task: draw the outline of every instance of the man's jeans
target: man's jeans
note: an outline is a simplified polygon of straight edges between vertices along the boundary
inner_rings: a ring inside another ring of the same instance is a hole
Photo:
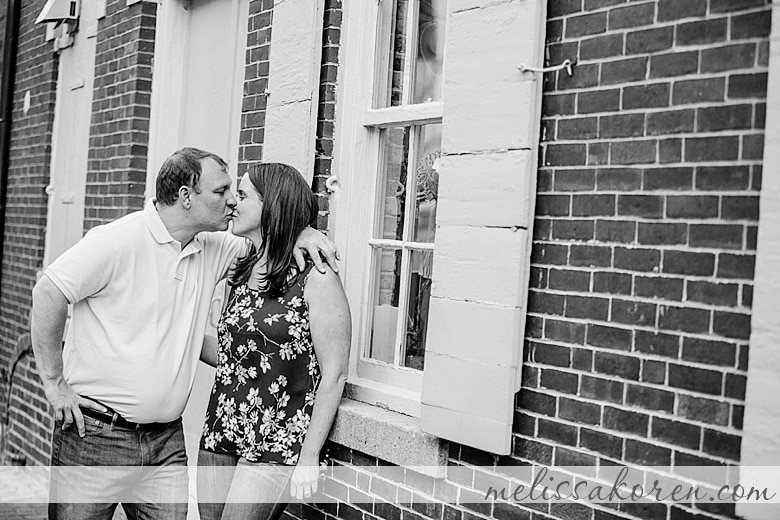
[[[198,495],[198,507],[201,520],[242,520],[246,519],[259,520],[275,520],[281,517],[287,505],[292,499],[289,494],[289,481],[296,466],[275,464],[253,463],[234,455],[217,453],[201,450],[199,454],[197,479]]]
[[[122,429],[105,422],[84,416],[86,435],[80,439],[75,423],[63,432],[61,421],[55,424],[53,440],[49,501],[49,519],[111,519],[117,504],[121,502],[129,519],[186,519],[188,491],[187,459],[181,420],[169,424],[138,428],[133,430]]]

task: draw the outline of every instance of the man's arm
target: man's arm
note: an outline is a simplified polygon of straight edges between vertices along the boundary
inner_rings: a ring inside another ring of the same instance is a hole
[[[44,386],[45,395],[54,409],[55,420],[63,420],[63,429],[67,429],[75,420],[79,434],[82,438],[85,434],[83,418],[79,405],[99,410],[106,411],[101,405],[79,397],[65,381],[63,375],[62,340],[67,314],[68,300],[48,276],[43,275],[33,290],[33,302],[31,320],[31,339],[37,367]]]
[[[326,270],[321,258],[320,253],[324,256],[327,263],[334,272],[338,272],[337,262],[340,258],[338,250],[333,242],[326,236],[322,233],[310,227],[306,227],[299,235],[294,246],[293,254],[298,267],[302,272],[305,267],[305,260],[304,253],[309,256],[317,270],[324,274]]]

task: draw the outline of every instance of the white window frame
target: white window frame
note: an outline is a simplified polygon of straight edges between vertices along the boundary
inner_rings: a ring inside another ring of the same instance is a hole
[[[442,101],[382,108],[372,108],[379,78],[383,75],[390,49],[380,49],[381,42],[387,40],[386,34],[377,34],[379,19],[394,7],[390,0],[375,2],[345,3],[338,99],[339,103],[333,169],[339,178],[341,193],[331,198],[331,235],[344,255],[343,277],[353,316],[353,345],[350,362],[350,398],[385,407],[410,415],[419,416],[423,371],[371,360],[363,357],[370,340],[374,277],[368,276],[372,267],[372,245],[379,246],[389,241],[371,238],[373,221],[382,213],[382,201],[370,200],[367,194],[376,194],[381,171],[380,156],[380,129],[442,122],[444,109]],[[405,100],[412,94],[407,74],[403,93]],[[416,17],[407,17],[407,34],[415,27]],[[401,283],[401,299],[408,298],[404,276]],[[412,57],[407,53],[404,70],[410,70]],[[433,244],[426,244],[412,249],[433,249]],[[408,269],[406,261],[400,270],[404,274]],[[399,310],[405,306],[401,300]]]

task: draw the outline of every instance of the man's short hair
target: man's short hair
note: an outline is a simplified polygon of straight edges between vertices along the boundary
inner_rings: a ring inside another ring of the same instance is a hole
[[[178,192],[181,186],[190,186],[196,193],[200,193],[199,183],[201,172],[201,161],[206,158],[211,158],[226,170],[227,166],[226,162],[216,154],[192,147],[185,147],[175,152],[165,160],[160,169],[156,181],[156,202],[171,206],[178,198]]]

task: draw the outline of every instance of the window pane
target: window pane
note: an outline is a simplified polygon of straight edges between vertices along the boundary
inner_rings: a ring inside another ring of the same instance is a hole
[[[396,0],[393,21],[394,26],[393,30],[390,63],[391,67],[389,81],[389,92],[390,106],[398,106],[402,104],[403,100],[403,92],[405,76],[406,61],[407,19],[411,5],[410,0]]]
[[[432,124],[420,126],[416,158],[416,184],[413,240],[417,242],[424,242],[433,243],[435,236],[436,212],[437,206],[439,177],[438,173],[434,168],[435,161],[440,156],[441,140],[441,124]]]
[[[420,0],[417,34],[417,49],[415,63],[415,70],[413,103],[421,103],[441,100],[442,72],[444,47],[446,0]]]
[[[379,199],[382,203],[380,208],[381,216],[379,223],[378,238],[396,240],[403,240],[404,217],[406,204],[406,190],[410,136],[410,127],[397,127],[383,130],[380,142],[382,143],[382,162],[380,172],[380,187],[382,192]]]
[[[400,292],[402,251],[397,249],[375,248],[373,252],[373,266],[375,279],[373,305],[371,339],[367,356],[373,359],[393,363],[394,355],[397,345],[397,333],[399,298]]]
[[[407,367],[422,370],[424,365],[425,341],[428,321],[431,286],[431,275],[433,259],[433,251],[424,250],[422,251],[411,251],[410,266],[411,272],[409,282],[408,309],[406,323],[406,349],[402,364]]]

